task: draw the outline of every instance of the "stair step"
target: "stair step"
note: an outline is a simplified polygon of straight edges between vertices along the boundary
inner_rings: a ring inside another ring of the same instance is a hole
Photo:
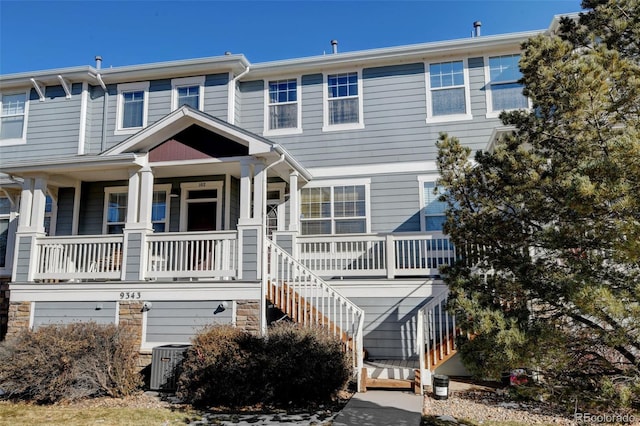
[[[419,372],[413,373],[413,378],[409,379],[378,378],[371,377],[370,372],[368,368],[363,368],[361,374],[360,392],[365,392],[369,389],[388,389],[411,390],[415,392],[419,387]]]

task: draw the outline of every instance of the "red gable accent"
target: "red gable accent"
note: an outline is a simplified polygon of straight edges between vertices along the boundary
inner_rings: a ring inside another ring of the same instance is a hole
[[[149,161],[154,162],[187,160],[212,158],[211,156],[174,139],[170,139],[156,147],[149,152]]]

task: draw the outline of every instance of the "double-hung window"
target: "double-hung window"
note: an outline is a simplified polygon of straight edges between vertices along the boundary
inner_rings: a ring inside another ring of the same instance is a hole
[[[364,233],[368,232],[368,184],[364,183],[354,183],[356,184],[324,186],[305,188],[301,189],[301,230],[303,235],[324,234],[337,234]]]
[[[184,105],[187,105],[198,110],[203,110],[204,76],[194,77],[172,79],[172,111],[177,109]]]
[[[265,133],[268,134],[288,133],[300,131],[300,104],[298,79],[287,79],[283,80],[269,81],[267,95],[267,114],[265,126]]]
[[[145,82],[143,83],[138,83],[122,84],[118,85],[117,125],[116,134],[129,134],[134,133],[147,126],[148,95],[149,83]]]
[[[422,231],[442,231],[444,223],[446,219],[445,213],[447,206],[446,202],[439,201],[439,197],[443,194],[442,188],[436,185],[436,176],[429,177],[419,178],[420,188],[421,214],[421,227]]]
[[[0,97],[1,108],[0,109],[0,145],[5,144],[24,143],[26,130],[28,105],[28,91],[14,94],[2,94]]]
[[[363,127],[363,108],[361,96],[362,90],[362,81],[360,77],[360,71],[326,75],[325,110],[324,130],[339,130]]]
[[[485,77],[488,82],[487,89],[487,107],[488,115],[495,116],[504,110],[525,109],[529,107],[528,99],[522,94],[523,86],[519,81],[522,76],[518,65],[520,57],[519,53],[507,55],[489,57],[485,73]]]
[[[107,234],[121,234],[126,223],[128,202],[128,191],[127,187],[107,187],[105,190],[105,199],[103,231]],[[164,232],[168,231],[168,226],[170,191],[170,185],[155,185],[152,200],[152,225],[155,232]]]
[[[471,119],[469,90],[467,69],[464,65],[464,61],[455,61],[429,64],[427,81],[428,87],[427,120],[432,122],[437,121],[449,121],[456,120]]]

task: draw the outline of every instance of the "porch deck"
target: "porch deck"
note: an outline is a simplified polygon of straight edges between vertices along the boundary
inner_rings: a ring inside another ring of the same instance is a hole
[[[150,233],[144,236],[143,241],[126,239],[124,235],[110,235],[38,237],[31,255],[27,282],[84,281],[131,281],[133,275],[135,280],[142,281],[162,279],[239,279],[239,262],[247,248],[242,246],[236,231],[213,231],[209,232],[182,232]],[[457,257],[456,250],[445,234],[427,233],[362,234],[331,236],[300,236],[295,239],[293,256],[312,272],[321,277],[372,277],[391,278],[405,276],[437,276],[439,266],[452,263]]]

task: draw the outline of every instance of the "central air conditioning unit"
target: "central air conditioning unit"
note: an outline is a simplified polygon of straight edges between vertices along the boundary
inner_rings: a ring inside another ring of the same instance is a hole
[[[167,391],[175,391],[177,387],[177,378],[179,374],[179,368],[183,360],[185,351],[191,346],[187,344],[170,344],[152,348],[152,358],[150,384],[150,390]]]

